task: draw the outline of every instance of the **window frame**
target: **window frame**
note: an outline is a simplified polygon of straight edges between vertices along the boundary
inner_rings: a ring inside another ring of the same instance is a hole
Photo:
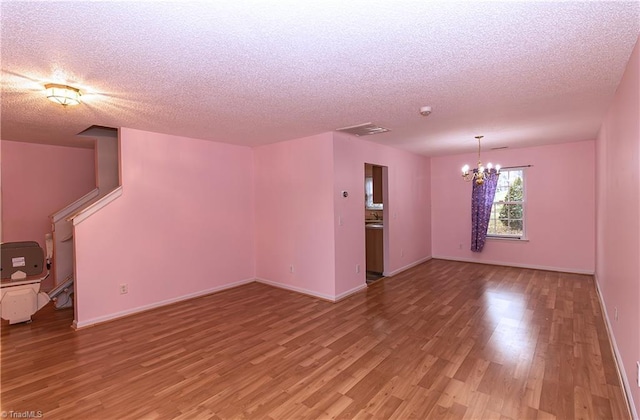
[[[383,203],[373,203],[373,176],[365,176],[365,209],[373,211],[383,211]]]
[[[522,197],[522,201],[495,201],[495,196],[492,205],[491,213],[493,213],[493,208],[497,203],[504,204],[522,204],[522,234],[519,235],[515,234],[496,234],[489,233],[489,228],[486,237],[487,239],[500,240],[528,241],[527,236],[527,170],[528,166],[512,166],[514,167],[502,168],[500,173],[511,171],[521,171],[522,175],[522,186],[523,192]]]

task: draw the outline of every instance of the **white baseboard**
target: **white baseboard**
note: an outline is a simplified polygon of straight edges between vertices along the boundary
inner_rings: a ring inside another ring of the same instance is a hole
[[[432,259],[432,258],[433,257],[430,256],[423,258],[411,263],[393,271],[384,273],[382,274],[386,277],[390,277],[398,274],[413,267],[423,263]]]
[[[74,320],[71,326],[75,329],[83,328],[124,317],[178,302],[198,297],[214,293],[254,282],[262,283],[271,286],[315,297],[332,302],[336,302],[363,290],[367,287],[366,283],[344,292],[336,296],[321,293],[307,289],[279,283],[260,278],[251,278],[197,292],[157,302],[94,318],[80,321]]]
[[[336,301],[336,296],[329,295],[321,293],[307,289],[289,285],[276,282],[268,280],[261,278],[256,278],[255,281],[261,283],[278,288],[287,290],[311,296],[334,302]]]
[[[464,258],[445,256],[434,255],[432,259],[437,259],[481,264],[502,266],[522,268],[569,273],[579,274],[594,275],[594,271],[590,270],[578,269],[562,267],[545,266],[528,264],[523,264],[506,262],[482,260],[478,260],[470,258]]]
[[[603,317],[605,321],[606,328],[613,351],[618,374],[624,389],[625,398],[631,412],[633,419],[639,419],[638,413],[635,406],[631,392],[631,385],[623,365],[622,360],[617,344],[606,308],[605,302],[601,291],[597,275],[594,276],[598,298],[602,309]]]
[[[363,290],[367,288],[366,283],[353,288],[335,296],[328,295],[307,289],[280,283],[260,278],[256,278],[255,281],[259,283],[265,284],[270,286],[295,292],[326,300],[333,302],[337,302]]]
[[[177,297],[137,307],[87,320],[79,321],[74,320],[72,326],[73,328],[78,329],[109,321],[160,307],[186,300],[218,292],[254,282],[256,280],[252,278],[227,284]]]
[[[337,295],[334,301],[337,302],[346,298],[361,291],[366,289],[367,288],[367,284],[365,283],[363,284],[358,286],[342,293]]]

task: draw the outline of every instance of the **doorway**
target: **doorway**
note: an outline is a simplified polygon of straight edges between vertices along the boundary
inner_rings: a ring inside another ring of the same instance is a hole
[[[366,280],[368,284],[384,278],[385,262],[387,257],[386,246],[388,234],[388,221],[386,215],[387,181],[386,183],[387,171],[387,167],[369,163],[365,163],[365,176],[364,180],[365,196],[365,216],[364,220],[365,228]]]

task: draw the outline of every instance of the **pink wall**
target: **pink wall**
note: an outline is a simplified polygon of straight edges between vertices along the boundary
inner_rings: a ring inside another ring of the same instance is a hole
[[[593,170],[595,163],[594,141],[581,142],[530,148],[482,152],[482,161],[499,163],[503,166],[534,165],[526,170],[525,178],[526,198],[526,234],[529,241],[488,240],[482,253],[470,252],[471,221],[470,208],[471,184],[462,180],[459,174],[462,166],[466,163],[473,165],[477,160],[477,153],[432,158],[432,207],[433,257],[473,261],[574,272],[593,273],[595,268],[595,176]]]
[[[394,272],[428,258],[431,252],[429,201],[429,159],[385,146],[334,133],[326,133],[321,135],[263,146],[255,149],[256,233],[256,272],[259,279],[293,289],[330,299],[339,298],[365,286],[364,163],[374,163],[389,167],[389,210],[397,216],[388,220],[390,251],[390,263],[384,272]],[[348,191],[349,198],[342,197],[342,190]],[[290,273],[289,266],[294,264],[294,273]],[[356,273],[356,265],[360,265],[360,273]]]
[[[640,256],[640,90],[640,41],[634,49],[627,67],[600,131],[597,141],[597,256],[596,276],[606,307],[617,349],[622,359],[623,367],[629,382],[636,411],[640,413],[640,388],[635,384],[636,374],[636,361],[640,360]],[[618,321],[614,316],[615,307],[618,311]]]
[[[94,157],[94,149],[85,149],[1,140],[2,215],[2,242],[35,240],[44,248],[44,235],[51,232],[51,224],[49,216],[86,194],[95,188]],[[53,278],[44,281],[42,286],[46,291],[53,286]]]
[[[334,272],[333,201],[333,158],[332,133],[324,134],[254,148],[255,182],[255,208],[256,277],[261,280],[330,299],[335,296]],[[290,265],[294,265],[294,273],[290,272]]]
[[[77,324],[81,326],[183,298],[212,291],[254,278],[254,217],[252,152],[249,148],[122,128],[121,133],[121,164],[123,193],[120,197],[75,227]],[[120,283],[128,283],[129,294],[119,295]]]
[[[430,194],[430,158],[409,153],[375,143],[336,133],[334,137],[334,149],[333,153],[335,178],[333,195],[335,202],[335,250],[336,272],[336,295],[340,296],[365,284],[365,253],[364,164],[369,163],[388,167],[388,198],[384,210],[385,235],[389,235],[388,241],[389,257],[384,270],[387,274],[396,273],[407,267],[431,257]],[[340,194],[343,190],[348,191],[349,195],[346,199]],[[355,265],[360,264],[361,273],[356,273]],[[344,224],[337,223],[341,217]]]

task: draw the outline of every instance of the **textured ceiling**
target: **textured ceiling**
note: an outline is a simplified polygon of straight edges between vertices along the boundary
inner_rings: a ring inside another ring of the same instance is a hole
[[[350,0],[242,0],[200,2],[4,2],[0,5],[2,78],[1,137],[5,140],[81,145],[88,140],[74,135],[92,125],[133,128],[250,146],[302,137],[370,121],[392,130],[366,139],[431,156],[476,150],[475,134],[484,134],[483,147],[515,147],[594,139],[640,32],[640,2],[454,2]],[[83,90],[83,105],[66,109],[45,99],[42,86],[49,82],[66,82]],[[431,105],[434,113],[425,118],[418,113],[422,105]]]

